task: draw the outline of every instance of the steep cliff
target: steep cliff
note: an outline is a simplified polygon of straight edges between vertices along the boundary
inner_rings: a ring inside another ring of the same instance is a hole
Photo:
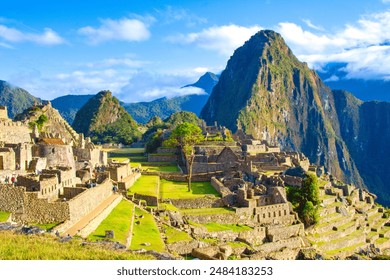
[[[216,121],[234,131],[241,129],[257,138],[281,145],[284,149],[299,150],[308,156],[311,162],[325,166],[330,173],[347,182],[353,182],[359,186],[364,186],[363,182],[346,145],[342,138],[332,91],[321,81],[316,72],[308,68],[306,64],[299,61],[293,54],[279,34],[273,31],[265,30],[254,35],[241,47],[236,50],[230,59],[202,112],[201,117],[209,123]]]

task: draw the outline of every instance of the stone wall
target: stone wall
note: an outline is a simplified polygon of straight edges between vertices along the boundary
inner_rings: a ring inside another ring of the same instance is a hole
[[[63,189],[63,193],[60,197],[61,199],[70,200],[88,189],[80,187],[64,187]]]
[[[47,157],[47,163],[48,167],[55,167],[59,166],[66,167],[72,167],[75,171],[75,162],[72,147],[68,145],[54,145],[42,144],[38,144],[33,147],[33,157]]]
[[[25,207],[25,211],[21,218],[25,222],[45,224],[45,223],[58,222],[63,222],[69,218],[69,205],[65,202],[50,202],[46,199],[39,199],[37,192],[28,192],[24,195],[26,195]]]
[[[134,194],[134,198],[140,200],[145,200],[147,205],[148,206],[158,206],[158,197],[153,196],[149,196],[140,194]]]
[[[228,188],[224,186],[224,184],[214,177],[212,177],[210,183],[211,181],[211,184],[218,193],[223,197],[227,196],[228,195],[232,194],[232,193]]]
[[[299,248],[304,246],[304,243],[301,237],[291,237],[293,238],[282,240],[281,240],[274,242],[265,243],[255,248],[259,251],[264,251],[262,252],[269,253],[274,251],[278,251],[284,248],[294,249],[295,248]]]
[[[280,176],[280,178],[284,181],[285,185],[290,186],[297,187],[301,187],[302,185],[302,178],[293,176],[285,175]]]
[[[176,154],[148,154],[148,162],[176,162],[178,157],[177,156]]]
[[[0,120],[0,142],[3,142],[13,144],[23,143],[27,142],[27,143],[31,141],[31,139],[30,135],[31,131],[28,126],[23,124],[20,122],[16,122]]]
[[[260,245],[264,243],[266,239],[266,228],[264,227],[256,227],[252,230],[248,231],[244,231],[240,232],[238,238],[236,239],[250,245],[251,246],[256,246]]]
[[[15,187],[11,185],[0,185],[0,210],[3,211],[15,213],[16,212],[23,212],[24,210],[24,193],[26,189],[23,187],[19,187],[17,186]]]
[[[0,146],[0,170],[15,170],[16,163],[15,160],[15,152],[10,148],[1,148]]]
[[[172,181],[184,182],[188,181],[187,176],[186,174],[177,173],[159,172],[143,172],[143,174],[152,175],[159,175],[161,179]],[[192,177],[192,182],[210,182],[211,178],[222,173],[204,173],[202,174],[193,174]]]
[[[203,215],[184,215],[187,219],[200,224],[204,224],[212,222],[223,224],[230,224],[245,223],[246,221],[245,219],[243,220],[238,216],[234,213],[230,214],[223,214]]]
[[[211,173],[219,171],[224,171],[224,164],[220,163],[202,163],[194,162],[193,165],[193,173]]]
[[[184,209],[204,208],[223,207],[224,205],[222,199],[213,197],[204,197],[206,198],[188,199],[170,199],[171,203],[176,207]]]
[[[83,217],[97,207],[98,205],[112,194],[112,185],[110,180],[106,179],[105,181],[93,188],[88,189],[72,199],[67,202],[69,203],[70,219],[72,221],[76,221]]]
[[[134,173],[124,178],[122,182],[118,182],[118,189],[124,191],[128,190],[141,176],[141,173]]]
[[[132,173],[131,167],[130,164],[116,164],[112,166],[111,166],[106,169],[110,174],[110,178],[115,181],[119,182],[121,181]]]
[[[302,224],[295,224],[297,225],[279,226],[271,226],[267,227],[266,233],[267,237],[270,242],[273,242],[285,239],[288,239],[292,237],[299,236],[304,236],[304,225]]]

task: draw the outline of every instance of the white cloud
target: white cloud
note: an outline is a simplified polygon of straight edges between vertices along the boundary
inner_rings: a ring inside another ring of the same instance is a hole
[[[180,96],[191,94],[206,94],[201,88],[189,87],[183,88],[183,86],[194,82],[193,77],[179,75],[169,74],[155,73],[143,71],[139,71],[130,77],[127,84],[118,92],[118,97],[122,100],[126,102],[150,101],[163,97],[169,97]]]
[[[320,31],[324,31],[324,28],[320,26],[318,26],[312,23],[311,20],[307,19],[303,19],[305,20],[302,20],[307,26],[313,29]]]
[[[186,35],[180,35],[168,38],[168,40],[175,43],[188,44],[192,44],[198,47],[209,50],[215,51],[222,55],[227,56],[232,55],[233,51],[237,48],[244,44],[244,42],[257,32],[262,29],[260,26],[255,26],[247,27],[230,24],[232,25],[216,26],[204,29],[200,32],[196,33],[190,33]]]
[[[57,45],[65,43],[65,40],[54,31],[48,27],[44,29],[43,33],[29,33],[23,32],[15,28],[4,26],[6,25],[0,25],[0,38],[8,42],[12,43],[31,42],[42,45]]]
[[[88,63],[85,65],[89,68],[97,68],[116,67],[137,68],[139,68],[147,64],[151,63],[147,61],[137,60],[125,57],[126,58],[110,58],[95,62]]]
[[[346,78],[382,79],[388,76],[390,72],[390,52],[389,48],[390,32],[390,10],[385,12],[362,16],[356,23],[346,25],[341,29],[333,33],[322,31],[318,33],[318,30],[310,31],[305,30],[300,26],[294,23],[288,22],[279,23],[277,29],[300,60],[307,62],[312,68],[318,68],[329,62],[346,62],[347,66],[345,70],[348,72]]]
[[[125,41],[130,42],[135,41],[137,42],[147,40],[150,36],[150,32],[147,24],[139,19],[122,18],[118,20],[109,19],[105,19],[101,20],[101,25],[97,28],[89,26],[84,27],[79,29],[78,32],[80,34],[87,37],[89,43],[93,44],[97,44],[113,40],[120,41]]]

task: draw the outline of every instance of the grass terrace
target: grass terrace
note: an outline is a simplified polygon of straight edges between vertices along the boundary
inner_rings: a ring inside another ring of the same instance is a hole
[[[0,231],[0,259],[3,260],[150,260],[154,259],[152,256],[142,255],[131,253],[123,250],[110,250],[98,244],[87,244],[82,240],[73,238],[70,242],[59,242],[57,238],[48,234],[38,235],[29,235],[15,234],[9,231]]]
[[[166,243],[169,244],[170,244],[182,241],[190,241],[192,240],[191,236],[187,233],[183,231],[178,230],[173,227],[166,225],[164,225],[165,234],[167,238]]]
[[[134,221],[133,230],[133,235],[131,244],[130,249],[135,250],[143,249],[148,250],[154,250],[158,252],[164,251],[164,242],[162,241],[160,233],[154,219],[152,215],[145,211],[137,207],[136,206],[135,211],[136,217]],[[143,218],[136,218],[138,217],[142,215],[143,215]],[[149,246],[146,246],[147,243],[149,243]]]
[[[108,153],[108,158],[116,160],[120,162],[130,159],[131,165],[133,167],[138,167],[139,163],[143,162],[147,162],[147,157],[144,156],[145,151],[144,148],[125,148],[121,149],[111,149],[107,151]]]
[[[152,166],[145,164],[143,164],[142,167],[143,170],[149,172],[177,172],[177,173],[181,172],[181,171],[177,165],[158,166]]]
[[[159,177],[154,175],[142,175],[134,184],[134,185],[129,188],[128,193],[129,195],[135,193],[143,195],[152,196],[158,197],[158,185]]]
[[[33,224],[33,226],[36,226],[41,228],[47,231],[48,231],[54,228],[60,224],[62,223],[49,223],[47,224]]]
[[[245,225],[231,224],[221,224],[213,222],[205,224],[203,224],[207,229],[210,232],[225,231],[230,230],[234,232],[238,232],[250,230],[254,229],[250,227]]]
[[[94,241],[99,240],[105,239],[105,230],[114,230],[114,237],[112,240],[126,245],[126,240],[128,236],[130,230],[131,224],[131,218],[133,214],[134,210],[134,204],[131,202],[126,200],[122,200],[102,222],[95,231],[88,236],[88,240]]]
[[[210,182],[192,182],[191,187],[191,192],[188,191],[188,186],[187,182],[183,182],[169,181],[162,179],[160,182],[160,195],[161,199],[191,199],[202,198],[208,195],[211,195],[216,197],[220,197],[220,194],[212,187]]]
[[[11,213],[2,211],[0,211],[0,222],[6,222],[10,216]]]

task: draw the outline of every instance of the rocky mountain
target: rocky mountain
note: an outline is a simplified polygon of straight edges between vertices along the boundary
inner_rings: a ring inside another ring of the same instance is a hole
[[[214,87],[218,82],[219,79],[217,75],[211,72],[207,72],[199,78],[197,82],[185,86],[182,88],[189,87],[197,87],[203,89],[207,94],[211,94],[212,91]]]
[[[95,142],[101,142],[105,143],[110,142],[117,143],[130,144],[134,141],[140,138],[140,133],[137,124],[121,105],[118,99],[112,96],[111,91],[101,91],[89,100],[77,113],[72,126],[78,132],[90,137]]]
[[[386,161],[390,156],[390,103],[386,102],[362,102],[350,93],[345,91],[334,91],[334,95],[338,119],[340,124],[340,128],[341,136],[347,145],[351,155],[365,183],[371,191],[378,195],[378,202],[383,204],[390,205],[390,191],[388,182],[390,182],[390,168]]]
[[[202,89],[208,94],[192,94],[184,96],[180,96],[171,98],[166,98],[166,97],[154,100],[150,102],[126,103],[122,104],[126,110],[130,113],[138,123],[146,124],[152,117],[157,116],[164,119],[176,112],[185,111],[192,112],[199,116],[201,110],[205,104],[212,90],[218,81],[218,76],[210,72],[207,72],[199,78],[199,80],[193,84],[187,85],[183,87],[197,87]]]
[[[69,123],[73,123],[76,114],[81,107],[87,103],[89,99],[90,99],[95,95],[65,95],[67,96],[63,96],[53,99],[51,102],[52,106],[57,109],[65,120]]]
[[[40,99],[33,96],[25,90],[21,88],[12,85],[5,81],[0,80],[0,106],[7,106],[9,115],[10,118],[14,118],[16,115],[21,113],[28,108],[34,105],[35,102],[42,103]]]
[[[352,182],[361,187],[367,186],[374,191],[380,187],[375,178],[382,176],[379,171],[369,168],[373,173],[360,172],[364,159],[361,152],[359,156],[356,148],[365,149],[364,153],[369,157],[369,151],[377,149],[376,153],[382,154],[383,150],[378,144],[388,140],[385,136],[374,134],[381,131],[387,135],[389,130],[388,121],[387,104],[366,103],[350,98],[342,106],[340,96],[324,84],[316,72],[308,68],[306,64],[298,61],[279,34],[269,30],[265,30],[256,34],[241,47],[236,50],[230,59],[202,112],[201,117],[211,124],[216,121],[234,131],[241,130],[253,135],[255,138],[267,140],[271,143],[279,143],[283,148],[301,151],[308,156],[311,162],[320,165],[324,165],[331,174],[344,181]],[[379,165],[390,173],[388,167],[374,159],[369,159]],[[359,140],[354,146],[350,143],[357,139],[362,139],[364,146]],[[363,127],[367,127],[368,132],[363,132]],[[374,141],[376,135],[382,139]],[[359,137],[359,131],[364,134]],[[390,193],[388,188],[384,193]],[[345,130],[348,125],[351,129]]]

